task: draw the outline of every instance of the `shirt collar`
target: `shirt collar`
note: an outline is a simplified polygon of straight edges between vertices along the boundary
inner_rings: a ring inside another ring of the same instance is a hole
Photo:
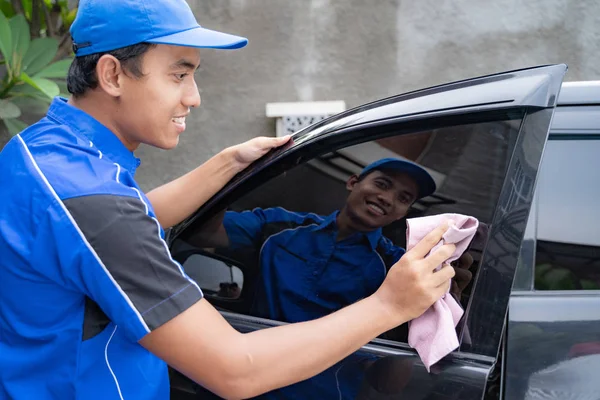
[[[67,99],[60,97],[56,97],[52,102],[46,115],[62,124],[66,125],[74,131],[83,135],[90,141],[90,146],[96,147],[103,155],[127,170],[133,175],[140,164],[140,160],[134,156],[133,152],[128,149],[113,132],[90,115],[83,111],[67,103]]]
[[[376,250],[378,243],[382,236],[382,228],[377,229],[369,232],[358,233],[356,234],[361,235],[367,239],[372,249]],[[334,230],[338,230],[336,221],[339,214],[339,210],[327,216],[319,226],[317,230],[327,229],[329,227]]]

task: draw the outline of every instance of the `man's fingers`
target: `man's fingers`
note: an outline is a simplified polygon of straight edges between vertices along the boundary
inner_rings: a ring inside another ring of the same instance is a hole
[[[443,297],[446,294],[450,292],[450,286],[451,282],[450,280],[446,280],[439,285],[435,287],[431,290],[431,293],[436,301]]]
[[[286,135],[281,137],[275,138],[278,139],[277,142],[279,146],[284,144],[288,142],[291,138],[291,135]]]
[[[279,147],[283,145],[289,141],[291,137],[290,134],[282,137],[265,137],[263,136],[254,138],[249,141],[260,151],[265,153],[270,150],[274,148]]]
[[[467,252],[465,252],[457,261],[457,267],[461,269],[468,270],[473,264],[474,260],[472,256]]]
[[[439,243],[441,239],[444,234],[449,228],[449,223],[447,222],[442,224],[433,230],[429,233],[410,250],[410,253],[417,258],[421,258],[425,257],[437,243]]]
[[[444,284],[446,281],[449,288],[450,280],[456,275],[454,269],[449,264],[445,264],[440,270],[433,273],[432,281],[433,285],[437,287]]]
[[[451,257],[457,247],[453,244],[445,244],[437,249],[425,258],[428,264],[432,269],[441,264]]]
[[[438,297],[440,298],[450,291],[451,284],[451,280],[447,280],[443,282],[437,287],[436,288],[436,295],[440,296]]]
[[[252,140],[256,143],[254,143],[258,149],[265,152],[271,149],[272,148],[276,147],[279,138],[265,137],[258,137]]]
[[[460,293],[461,291],[455,279],[453,279],[452,281],[451,279],[450,289],[450,293],[455,295],[457,298],[460,297]]]
[[[472,279],[472,274],[469,270],[454,268],[455,270],[455,276],[454,280],[462,284],[464,283],[465,285],[469,283]]]
[[[270,149],[279,147],[283,145],[289,141],[291,137],[290,135],[285,135],[287,136],[277,137],[260,137],[256,139],[260,140],[258,143],[260,147],[266,150],[270,150]]]

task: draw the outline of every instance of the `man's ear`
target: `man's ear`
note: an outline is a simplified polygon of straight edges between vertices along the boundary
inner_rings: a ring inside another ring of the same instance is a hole
[[[351,191],[355,188],[354,187],[359,180],[359,177],[356,175],[352,175],[347,181],[346,186],[347,190]]]
[[[99,60],[96,67],[96,71],[98,82],[98,86],[105,92],[111,96],[118,97],[122,95],[122,81],[125,76],[123,69],[119,60],[113,56],[105,53]]]

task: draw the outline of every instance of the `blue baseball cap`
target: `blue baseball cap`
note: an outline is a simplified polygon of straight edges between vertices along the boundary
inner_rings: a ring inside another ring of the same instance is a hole
[[[362,177],[375,170],[392,170],[406,173],[413,178],[417,185],[418,186],[419,194],[418,198],[422,198],[433,194],[436,190],[436,184],[432,177],[424,168],[417,164],[406,160],[391,158],[385,158],[376,161],[366,166],[360,173],[359,177]]]
[[[77,15],[70,29],[71,36],[73,40],[73,49],[77,57],[101,52],[105,52],[144,42],[201,48],[232,49],[244,47],[247,43],[247,39],[237,36],[203,28],[198,24],[192,11],[185,0],[80,0]]]

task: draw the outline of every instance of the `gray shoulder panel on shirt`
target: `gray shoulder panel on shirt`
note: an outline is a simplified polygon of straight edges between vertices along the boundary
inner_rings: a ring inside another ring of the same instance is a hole
[[[146,213],[145,205],[139,198],[113,195],[95,195],[67,199],[64,203],[88,241],[112,277],[131,301],[151,330],[156,328],[178,315],[202,298],[202,293],[182,271],[177,263],[171,259],[167,246],[161,237],[157,222]]]

